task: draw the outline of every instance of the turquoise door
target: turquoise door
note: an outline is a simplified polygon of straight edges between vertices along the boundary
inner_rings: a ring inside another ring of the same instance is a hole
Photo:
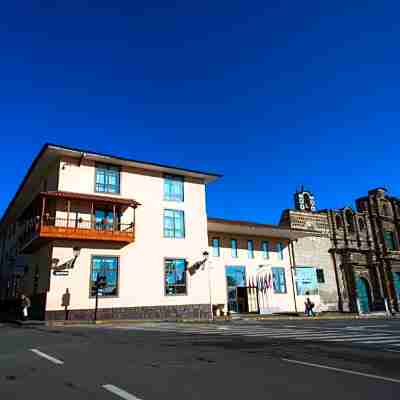
[[[237,287],[246,287],[246,281],[245,266],[226,266],[226,270],[228,302],[228,311],[235,312],[240,312],[237,294]]]
[[[397,295],[397,297],[400,301],[400,272],[393,272],[393,277],[395,290]]]
[[[368,282],[363,278],[357,278],[356,281],[356,287],[357,297],[359,300],[359,304],[361,309],[360,311],[364,313],[366,313],[370,311],[369,298],[369,289]]]

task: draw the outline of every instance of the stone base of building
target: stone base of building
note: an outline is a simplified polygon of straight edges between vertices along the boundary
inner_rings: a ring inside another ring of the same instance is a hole
[[[189,305],[165,306],[132,307],[114,308],[99,308],[97,312],[97,320],[125,320],[129,319],[134,320],[146,319],[159,320],[194,319],[206,320],[210,318],[210,306],[207,304],[193,304]],[[88,321],[94,319],[94,309],[82,309],[76,310],[72,309],[68,311],[68,320],[75,321]],[[46,320],[51,321],[58,321],[67,319],[65,310],[58,310],[56,311],[46,311]]]

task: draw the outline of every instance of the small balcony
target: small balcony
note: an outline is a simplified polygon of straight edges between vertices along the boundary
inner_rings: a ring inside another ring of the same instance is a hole
[[[40,194],[40,201],[35,201],[27,212],[30,217],[24,219],[22,223],[24,228],[19,237],[20,252],[27,253],[33,252],[51,240],[97,242],[118,244],[122,246],[135,242],[135,209],[140,204],[133,200],[95,195],[87,195],[62,192],[46,192]],[[40,217],[38,213],[38,203],[41,203]],[[128,215],[127,208],[132,208],[133,212]]]

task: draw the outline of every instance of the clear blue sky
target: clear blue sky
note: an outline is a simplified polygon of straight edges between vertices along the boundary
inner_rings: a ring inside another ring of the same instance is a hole
[[[394,1],[195,1],[138,1],[101,0],[3,2],[0,17],[0,128],[2,145],[0,214],[5,209],[35,155],[46,141],[139,159],[222,173],[224,178],[208,187],[208,215],[273,223],[278,221],[282,209],[292,206],[292,193],[302,183],[315,192],[319,208],[345,206],[374,186],[385,186],[395,195],[400,195],[399,171],[400,123],[399,79],[400,75],[400,5]]]

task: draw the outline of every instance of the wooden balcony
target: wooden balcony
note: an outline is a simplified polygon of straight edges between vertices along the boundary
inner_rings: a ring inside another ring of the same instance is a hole
[[[79,219],[75,221],[59,218],[44,218],[43,223],[39,221],[31,221],[30,228],[20,238],[21,252],[28,253],[34,251],[50,240],[92,241],[101,242],[118,243],[125,245],[134,242],[135,238],[135,233],[134,224],[115,224],[115,226],[111,224],[93,223],[92,221]]]
[[[52,240],[73,241],[99,242],[123,246],[135,241],[135,226],[133,217],[132,223],[121,223],[120,212],[127,207],[132,207],[134,212],[139,203],[125,199],[93,195],[85,195],[73,193],[57,192],[41,193],[40,198],[33,204],[31,216],[22,221],[24,225],[24,231],[19,237],[20,251],[24,253],[32,253],[45,244]],[[72,213],[72,206],[76,207],[74,211],[79,211],[89,204],[89,214],[84,218],[79,218],[79,212]],[[110,211],[105,218],[99,218],[96,212],[97,207],[107,207]],[[66,212],[66,218],[54,216],[58,210]]]

